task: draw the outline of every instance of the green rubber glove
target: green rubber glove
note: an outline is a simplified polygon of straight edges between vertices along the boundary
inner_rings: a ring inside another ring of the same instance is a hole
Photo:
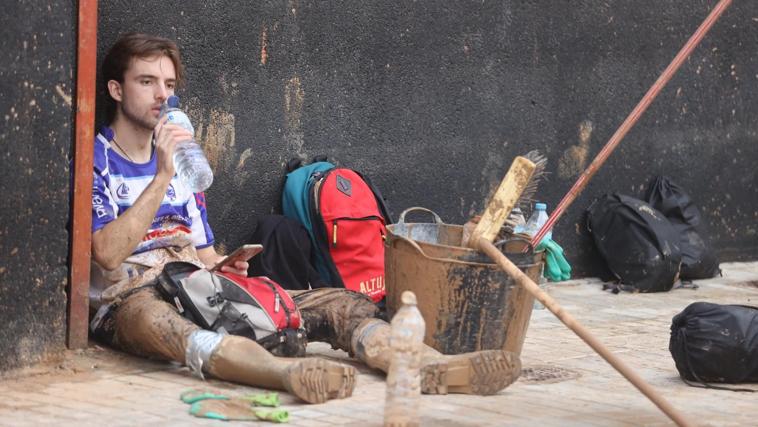
[[[180,397],[183,402],[191,404],[190,413],[197,417],[225,420],[253,421],[258,420],[279,423],[285,423],[289,421],[289,412],[283,409],[263,410],[254,407],[263,406],[275,408],[280,405],[278,394],[273,392],[257,394],[250,394],[239,397],[226,396],[217,391],[208,389],[192,389],[181,393]]]
[[[229,397],[210,390],[192,389],[184,392],[180,395],[180,399],[185,403],[192,404],[199,401],[208,399],[221,400],[228,400]]]
[[[557,282],[570,279],[571,275],[571,267],[563,255],[563,250],[553,239],[544,238],[537,247],[536,250],[544,250],[546,254],[545,276],[551,281]]]
[[[277,407],[280,405],[278,394],[274,392],[268,392],[260,394],[254,394],[242,396],[241,399],[248,401],[254,406]]]
[[[197,417],[231,421],[266,421],[276,423],[285,423],[289,421],[289,414],[287,410],[283,409],[279,409],[263,410],[252,407],[248,401],[240,399],[223,400],[211,399],[197,401],[191,405],[189,413]]]

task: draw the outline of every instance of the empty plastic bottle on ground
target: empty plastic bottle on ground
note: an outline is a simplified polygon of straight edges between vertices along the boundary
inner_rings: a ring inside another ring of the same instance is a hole
[[[173,160],[178,177],[187,184],[191,191],[195,193],[204,191],[212,184],[213,178],[213,174],[202,149],[193,139],[180,142],[176,146]],[[194,134],[194,129],[188,117],[183,111],[179,109],[179,98],[176,96],[170,96],[161,114],[168,114],[168,122],[180,125],[181,126]]]
[[[385,427],[406,427],[419,425],[418,407],[420,402],[421,386],[420,369],[425,329],[425,323],[417,307],[417,302],[415,294],[406,290],[401,296],[402,306],[393,318],[391,322],[390,348],[392,352],[391,361],[386,381],[386,396],[384,420]]]

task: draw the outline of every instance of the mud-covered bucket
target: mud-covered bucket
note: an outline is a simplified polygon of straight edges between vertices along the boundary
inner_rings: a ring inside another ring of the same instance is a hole
[[[398,223],[388,226],[385,256],[387,305],[391,316],[399,306],[401,292],[411,290],[416,294],[419,308],[426,322],[425,343],[446,354],[455,354],[486,349],[504,349],[520,354],[531,314],[534,299],[485,254],[472,249],[460,247],[463,226],[446,224],[433,212],[423,208],[409,208],[401,214]],[[527,243],[521,240],[505,243],[506,256],[533,280],[537,281],[541,271],[542,253],[521,252]],[[434,223],[405,223],[405,216],[412,211],[423,211],[433,215]]]

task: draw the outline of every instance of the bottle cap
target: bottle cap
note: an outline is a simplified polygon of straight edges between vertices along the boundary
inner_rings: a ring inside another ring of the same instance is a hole
[[[404,291],[401,295],[401,302],[406,305],[415,305],[417,304],[417,300],[415,294],[411,291]]]
[[[547,207],[545,203],[535,203],[535,209],[538,210],[546,210],[546,206]]]
[[[179,108],[179,97],[174,95],[170,96],[169,96],[167,100],[167,103],[170,108]]]

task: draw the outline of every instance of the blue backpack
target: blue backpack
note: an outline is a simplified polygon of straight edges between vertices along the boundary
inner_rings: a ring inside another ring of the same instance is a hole
[[[312,243],[314,260],[314,266],[323,280],[330,281],[330,276],[323,254],[318,250],[319,246],[314,231],[311,213],[311,200],[313,187],[319,174],[335,168],[334,164],[324,161],[318,161],[305,166],[298,167],[299,162],[291,162],[288,166],[289,172],[286,177],[282,194],[282,207],[283,215],[296,220],[303,224],[308,232]]]

